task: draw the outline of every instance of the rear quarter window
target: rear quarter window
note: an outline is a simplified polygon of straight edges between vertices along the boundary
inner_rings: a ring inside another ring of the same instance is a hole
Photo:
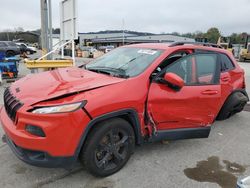
[[[224,54],[220,54],[221,62],[221,71],[224,72],[232,70],[236,67],[235,66],[231,60],[228,56]]]

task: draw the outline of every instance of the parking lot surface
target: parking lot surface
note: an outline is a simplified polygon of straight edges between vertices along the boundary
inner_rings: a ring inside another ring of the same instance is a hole
[[[162,142],[138,146],[126,166],[119,172],[107,178],[96,178],[87,173],[82,165],[76,165],[72,171],[68,171],[63,169],[50,169],[34,167],[26,164],[17,159],[8,146],[4,143],[0,141],[0,188],[11,187],[17,187],[21,188],[34,187],[75,187],[98,188],[123,188],[143,187],[147,188],[184,187],[190,188],[197,187],[212,188],[221,187],[226,188],[235,187],[237,178],[250,175],[250,112],[244,111],[225,121],[220,121],[213,124],[209,138],[205,139],[198,139],[184,140],[169,142]],[[245,69],[248,91],[250,94],[250,63],[239,63]],[[0,86],[0,105],[4,104],[3,103],[2,97],[4,89],[9,84],[5,83]],[[20,74],[23,76],[30,72],[20,63]],[[87,61],[78,59],[78,64]],[[0,128],[0,136],[2,137],[3,133],[2,128]]]

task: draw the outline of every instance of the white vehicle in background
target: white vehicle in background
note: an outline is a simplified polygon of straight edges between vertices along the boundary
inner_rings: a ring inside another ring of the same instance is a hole
[[[97,49],[91,46],[85,46],[80,49],[83,51],[87,51],[88,52],[88,56],[89,58],[93,58],[94,57],[94,53],[98,51]]]
[[[33,54],[37,52],[37,48],[32,46],[26,45],[28,44],[17,42],[19,43],[16,43],[20,48],[22,52],[26,52],[29,56],[29,54]]]
[[[113,46],[100,46],[98,49],[98,50],[103,52],[106,53],[110,52],[112,50],[116,48]]]
[[[107,53],[111,51],[116,47],[112,46],[106,46],[105,53]]]

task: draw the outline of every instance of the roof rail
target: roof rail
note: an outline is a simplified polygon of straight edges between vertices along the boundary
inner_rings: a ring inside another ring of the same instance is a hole
[[[196,42],[175,42],[173,43],[172,43],[168,46],[170,47],[181,46],[182,45],[189,44],[198,45],[210,47],[219,48],[223,48],[221,46],[216,44],[210,43]]]

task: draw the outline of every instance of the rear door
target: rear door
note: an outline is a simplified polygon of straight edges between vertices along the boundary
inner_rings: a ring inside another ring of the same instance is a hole
[[[184,80],[185,86],[180,91],[176,91],[170,88],[166,85],[156,81],[153,81],[150,87],[148,99],[148,109],[149,113],[156,125],[158,130],[162,130],[184,128],[204,127],[213,122],[219,110],[219,105],[221,94],[221,88],[219,83],[220,67],[218,54],[214,53],[196,53],[183,57],[165,68],[158,76],[162,78],[165,73],[171,72],[176,74]]]

